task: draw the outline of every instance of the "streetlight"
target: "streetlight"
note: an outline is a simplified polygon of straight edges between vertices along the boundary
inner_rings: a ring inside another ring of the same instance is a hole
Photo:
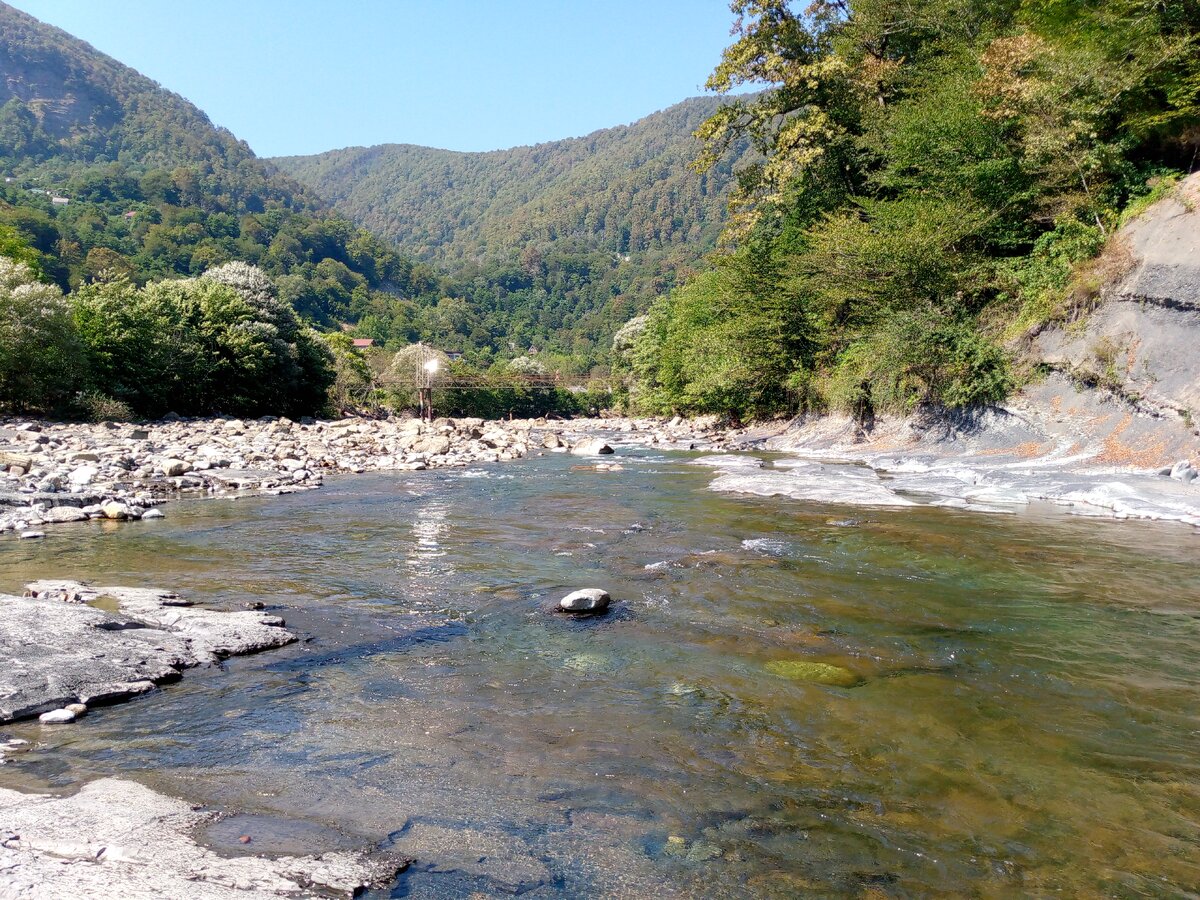
[[[431,356],[421,366],[424,374],[423,383],[420,392],[419,402],[423,413],[428,415],[429,422],[433,422],[432,393],[432,386],[433,380],[440,367],[440,359],[436,356]]]

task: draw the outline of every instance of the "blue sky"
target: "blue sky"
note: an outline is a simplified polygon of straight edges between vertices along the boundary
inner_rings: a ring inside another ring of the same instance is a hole
[[[310,153],[347,146],[397,142],[464,150],[489,150],[574,136],[634,120],[697,93],[729,42],[732,17],[726,0],[493,0],[342,0],[333,3],[314,0],[10,0],[15,6],[82,39],[194,102],[214,121],[247,141],[259,156]]]

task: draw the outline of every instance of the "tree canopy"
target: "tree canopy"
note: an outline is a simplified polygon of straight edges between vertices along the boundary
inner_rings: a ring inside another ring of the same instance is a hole
[[[877,409],[909,409],[918,404],[968,405],[1002,398],[1014,383],[1004,342],[1014,321],[1033,328],[1058,309],[1073,264],[1099,251],[1127,202],[1192,163],[1200,143],[1200,4],[1140,0],[1036,2],[944,0],[819,0],[802,11],[786,0],[734,0],[735,37],[707,84],[720,93],[748,83],[768,89],[724,105],[699,127],[701,171],[725,158],[740,141],[749,140],[761,156],[741,169],[733,191],[724,260],[655,305],[637,342],[626,354],[640,402],[650,409],[716,410],[751,415],[809,407],[849,409],[864,419]]]

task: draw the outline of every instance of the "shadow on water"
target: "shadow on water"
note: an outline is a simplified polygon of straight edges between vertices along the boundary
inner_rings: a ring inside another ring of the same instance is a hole
[[[234,814],[209,828],[205,839],[223,852],[301,853],[381,839],[418,860],[391,896],[662,896],[1177,895],[1200,883],[1200,770],[1194,759],[1200,724],[1200,582],[1193,535],[1178,527],[1080,520],[1035,509],[1014,516],[923,508],[869,510],[710,493],[711,472],[682,454],[625,454],[623,472],[572,471],[570,459],[550,457],[477,470],[333,479],[323,492],[279,498],[176,504],[160,522],[52,532],[40,545],[7,544],[0,558],[0,590],[40,576],[169,587],[194,600],[229,610],[257,600],[282,613],[302,643],[206,670],[123,706],[98,710],[71,729],[9,728],[35,745],[0,768],[0,785],[62,790],[99,775],[123,775]],[[605,587],[617,601],[609,615],[589,622],[549,612],[568,588]]]

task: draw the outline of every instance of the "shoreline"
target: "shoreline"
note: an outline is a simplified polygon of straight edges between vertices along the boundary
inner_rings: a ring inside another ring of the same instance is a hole
[[[42,527],[101,519],[121,521],[163,517],[157,507],[181,498],[227,498],[248,495],[277,495],[319,488],[326,475],[452,468],[509,461],[544,452],[568,452],[583,456],[597,456],[586,444],[598,432],[617,431],[641,435],[649,445],[701,444],[716,449],[730,440],[714,420],[595,419],[487,421],[475,418],[434,420],[349,418],[319,421],[266,417],[252,420],[232,418],[177,419],[137,425],[54,423],[31,419],[0,419],[0,533],[35,539],[45,536]]]
[[[756,479],[743,469],[739,478],[718,472],[714,490],[850,505],[934,505],[969,511],[1015,512],[1033,502],[1049,502],[1075,514],[1178,522],[1200,528],[1200,445],[1195,430],[1181,422],[1137,411],[1116,397],[1078,387],[1059,375],[1005,403],[971,414],[882,417],[865,430],[848,417],[829,414],[726,428],[713,416],[669,419],[642,417],[501,420],[439,419],[430,424],[413,418],[312,420],[211,418],[166,420],[140,425],[50,423],[26,418],[0,422],[0,473],[0,536],[45,537],[44,526],[101,519],[132,520],[163,517],[158,507],[173,500],[286,494],[320,488],[326,475],[419,471],[504,462],[547,453],[566,453],[598,460],[606,436],[616,444],[714,453],[773,452],[824,465],[820,472],[792,466],[789,479],[769,471]],[[863,492],[821,487],[849,471],[833,467],[848,462],[871,468],[880,483]]]

